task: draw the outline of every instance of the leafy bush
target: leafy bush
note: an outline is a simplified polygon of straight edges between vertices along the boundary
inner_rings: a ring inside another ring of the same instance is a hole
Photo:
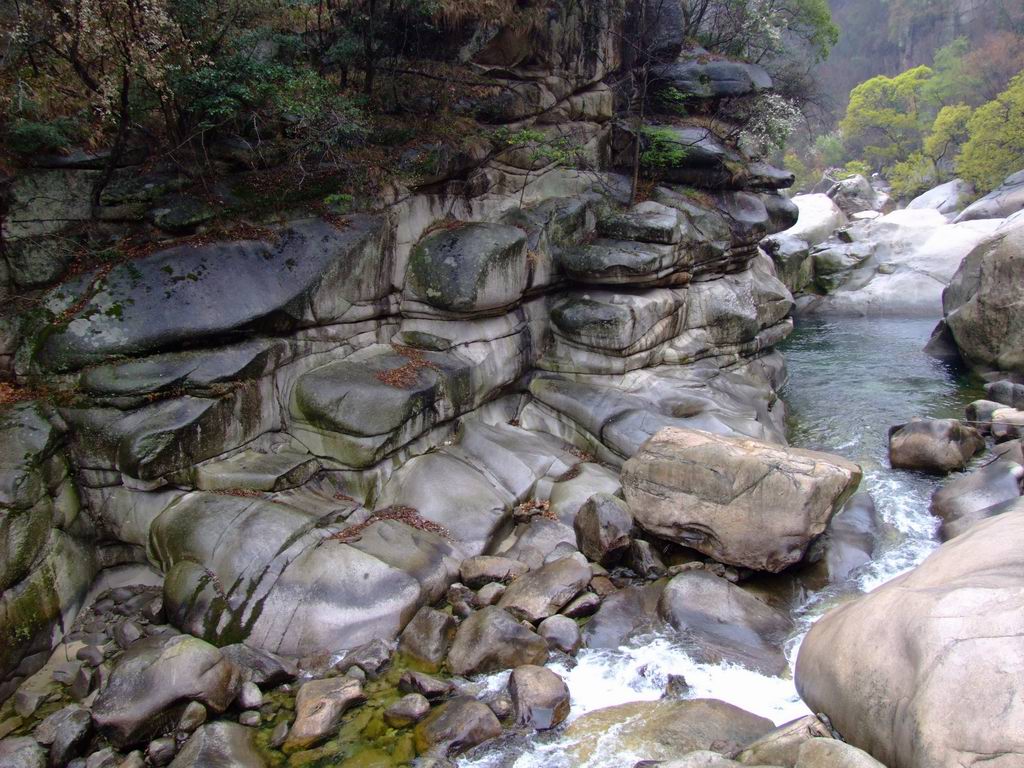
[[[1024,72],[1020,72],[1010,83],[1009,87],[994,100],[978,108],[968,123],[968,137],[956,165],[960,175],[975,186],[980,193],[994,189],[1009,175],[1024,168]]]
[[[674,133],[670,129],[646,127],[643,130],[644,146],[640,156],[641,166],[649,170],[660,170],[679,166],[685,159],[687,155],[687,150],[678,140]]]
[[[77,137],[78,129],[72,118],[60,117],[48,122],[38,122],[22,118],[16,118],[6,130],[5,141],[7,148],[16,153],[25,156],[44,153],[56,153],[68,148]]]

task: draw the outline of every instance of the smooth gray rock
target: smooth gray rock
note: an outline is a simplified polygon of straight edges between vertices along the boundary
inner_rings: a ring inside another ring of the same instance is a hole
[[[565,615],[556,615],[543,620],[538,627],[538,634],[547,641],[549,648],[573,655],[582,647],[582,638],[579,627],[575,621]]]
[[[32,737],[9,737],[0,740],[0,763],[9,768],[45,768],[47,755],[43,748]]]
[[[940,765],[982,766],[995,755],[1008,766],[1020,761],[1024,752],[1024,708],[1013,706],[1024,669],[1024,617],[1020,610],[1024,515],[1013,511],[979,523],[941,547],[914,570],[829,612],[812,626],[800,647],[795,676],[797,689],[812,711],[824,713],[849,743],[870,752],[886,765],[922,768]]]
[[[161,737],[150,742],[146,750],[147,761],[152,765],[160,767],[169,764],[174,757],[177,751],[177,745],[174,737]]]
[[[842,741],[831,738],[813,738],[803,743],[800,748],[795,768],[886,768],[883,764],[873,758],[870,754]]]
[[[408,671],[403,673],[398,685],[400,691],[407,693],[418,693],[430,700],[436,700],[449,696],[455,689],[454,684],[449,681],[433,677],[417,671]]]
[[[630,586],[617,591],[605,598],[600,607],[588,623],[584,625],[582,632],[585,646],[589,648],[616,648],[623,644],[630,636],[651,631],[660,624],[658,613],[659,600],[667,582],[665,579],[642,587]]]
[[[957,218],[957,222],[981,219],[1006,218],[1019,211],[1024,209],[1024,171],[1020,171],[1008,177],[996,190],[969,205]]]
[[[668,65],[654,68],[652,78],[655,97],[671,87],[687,97],[705,99],[717,99],[746,96],[773,88],[770,75],[760,66],[727,60],[684,60]]]
[[[889,448],[890,462],[893,468],[918,470],[938,474],[944,474],[964,468],[973,456],[984,448],[985,442],[978,430],[953,419],[915,419],[908,423],[892,427],[889,433]]]
[[[256,649],[240,643],[222,647],[220,652],[240,669],[242,677],[245,681],[272,688],[293,681],[298,675],[298,669],[293,661],[264,650]]]
[[[499,607],[489,606],[475,612],[460,625],[448,656],[448,666],[452,674],[466,676],[495,672],[527,664],[543,664],[549,655],[546,641],[534,632],[526,628],[509,613]]]
[[[151,637],[138,641],[118,659],[107,684],[100,693],[92,707],[92,718],[98,729],[120,748],[141,744],[157,733],[168,710],[181,709],[190,701],[199,701],[214,712],[221,713],[234,701],[241,683],[241,672],[215,647],[197,638],[185,635]]]
[[[520,561],[498,556],[478,556],[463,561],[460,570],[460,578],[462,582],[471,588],[476,589],[492,582],[500,582],[505,583],[513,581],[528,572],[529,568]]]
[[[737,762],[747,765],[772,765],[792,768],[797,762],[801,748],[810,739],[831,737],[831,733],[822,721],[815,716],[808,715],[782,725],[748,745],[736,757]]]
[[[875,505],[868,492],[860,492],[851,497],[840,512],[832,518],[826,531],[811,547],[806,558],[807,567],[804,571],[819,588],[829,584],[843,583],[853,571],[871,562],[879,526]]]
[[[388,725],[394,728],[403,728],[417,723],[430,712],[430,704],[426,697],[418,693],[410,693],[388,706],[384,711],[383,718]]]
[[[694,570],[681,573],[670,580],[661,595],[658,605],[658,614],[678,632],[697,657],[708,663],[729,662],[742,665],[768,675],[780,675],[789,667],[781,647],[793,629],[793,624],[785,614],[767,605],[739,587],[705,570]]]
[[[864,211],[877,210],[879,199],[877,194],[867,179],[859,174],[838,182],[826,193],[848,216]]]
[[[537,730],[546,730],[556,727],[568,717],[570,706],[570,697],[568,688],[563,680],[554,672],[545,667],[533,665],[524,665],[513,670],[509,680],[509,694],[511,698],[516,725]]]
[[[515,617],[536,623],[557,613],[586,587],[591,578],[590,568],[570,556],[553,561],[537,570],[520,577],[509,586],[498,603],[498,607],[507,611]]]
[[[989,516],[992,511],[1002,509],[1004,505],[1017,503],[1021,496],[1021,484],[1024,479],[1024,466],[1012,460],[999,460],[964,475],[956,476],[933,494],[930,507],[931,513],[942,519],[941,534],[944,540],[955,538],[975,523]]]

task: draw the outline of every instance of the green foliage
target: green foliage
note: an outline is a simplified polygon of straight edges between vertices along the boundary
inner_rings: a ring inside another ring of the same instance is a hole
[[[77,137],[78,127],[72,119],[67,117],[60,117],[48,122],[38,122],[18,117],[7,127],[4,138],[5,146],[17,154],[27,156],[37,154],[59,152],[69,147]]]
[[[923,153],[938,167],[952,167],[952,162],[969,136],[969,123],[974,111],[964,103],[959,105],[943,107],[937,115],[930,133],[923,141]]]
[[[957,170],[962,177],[973,184],[979,192],[989,191],[999,185],[1005,177],[1024,167],[1024,71],[1011,80],[1009,87],[994,100],[980,107],[975,111],[968,124],[969,137],[957,161]]]
[[[794,174],[795,180],[793,189],[797,191],[803,191],[811,187],[816,181],[818,176],[812,168],[794,151],[789,151],[784,155],[783,162],[784,168]]]
[[[669,129],[649,127],[643,127],[644,146],[640,156],[641,166],[646,169],[655,171],[679,166],[685,159],[687,155],[687,150],[678,140],[674,133]]]
[[[961,36],[935,53],[933,67],[933,76],[922,90],[922,96],[930,106],[937,109],[947,105],[964,104],[975,104],[981,89],[980,81],[974,74],[968,62],[967,57],[971,50],[971,45],[967,38]]]
[[[925,127],[931,122],[923,96],[924,89],[934,74],[929,67],[920,66],[909,70],[895,77],[878,76],[863,83],[852,91],[847,112],[840,126],[847,150],[852,156],[861,158],[874,169],[884,169],[920,150]]]
[[[868,164],[862,161],[855,160],[845,164],[838,176],[841,179],[847,179],[859,175],[867,178],[871,176],[872,170]]]
[[[936,185],[939,180],[935,164],[931,159],[920,152],[914,152],[905,160],[895,163],[888,172],[888,179],[893,190],[898,197],[906,199],[915,197]]]
[[[835,167],[842,165],[846,156],[846,152],[841,134],[833,132],[827,134],[823,134],[816,137],[813,143],[813,151],[819,162],[820,167],[824,168]]]

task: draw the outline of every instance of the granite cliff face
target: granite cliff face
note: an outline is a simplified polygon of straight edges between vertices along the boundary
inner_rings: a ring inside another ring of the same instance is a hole
[[[296,657],[354,647],[374,637],[394,637],[420,607],[442,596],[464,558],[514,546],[512,510],[525,502],[547,502],[565,526],[594,492],[619,490],[618,467],[661,427],[676,426],[783,441],[783,408],[775,400],[784,365],[772,348],[789,333],[792,299],[756,246],[764,236],[793,224],[795,209],[773,191],[787,183],[787,175],[751,161],[710,128],[680,124],[672,128],[689,149],[644,202],[624,207],[627,181],[611,172],[549,168],[511,149],[376,211],[342,218],[289,221],[249,240],[173,246],[114,268],[76,276],[46,293],[42,310],[26,321],[14,364],[20,378],[45,377],[60,397],[6,410],[8,556],[3,571],[4,696],[41,664],[60,614],[71,615],[101,565],[144,562],[163,573],[167,611],[174,625],[219,644],[238,642]],[[623,162],[624,126],[613,121],[613,94],[602,80],[622,59],[608,17],[589,6],[561,3],[559,21],[523,51],[496,36],[474,53],[506,79],[491,97],[493,121],[582,136],[587,153],[607,170]],[[684,58],[665,74],[677,88],[689,82],[698,103],[747,96],[770,87],[770,78],[756,67]],[[681,41],[661,40],[667,58],[680,54]]]

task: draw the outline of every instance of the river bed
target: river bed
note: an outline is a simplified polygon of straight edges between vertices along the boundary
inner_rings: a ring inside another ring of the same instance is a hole
[[[809,595],[794,609],[798,628],[786,647],[792,665],[806,628],[831,605],[849,594],[873,589],[920,563],[938,545],[936,520],[928,513],[929,499],[940,481],[924,474],[890,470],[887,458],[888,428],[916,416],[962,417],[964,405],[983,395],[978,385],[922,352],[935,321],[916,319],[845,318],[837,320],[802,319],[781,350],[786,357],[790,378],[782,394],[789,408],[789,438],[792,446],[836,453],[859,463],[865,471],[861,489],[871,493],[882,525],[873,561],[852,575],[850,581]],[[574,666],[554,664],[550,667],[566,679],[572,698],[570,721],[589,711],[631,701],[660,699],[669,675],[682,675],[690,685],[693,697],[721,699],[781,724],[809,712],[796,693],[791,674],[783,678],[767,677],[737,666],[698,664],[670,636],[647,636],[616,650],[582,650]],[[618,743],[614,733],[606,734],[591,760],[581,766],[566,753],[572,745],[558,732],[529,737],[513,737],[462,758],[458,765],[468,768],[626,768],[643,757]],[[508,672],[481,681],[491,689],[504,687]]]

